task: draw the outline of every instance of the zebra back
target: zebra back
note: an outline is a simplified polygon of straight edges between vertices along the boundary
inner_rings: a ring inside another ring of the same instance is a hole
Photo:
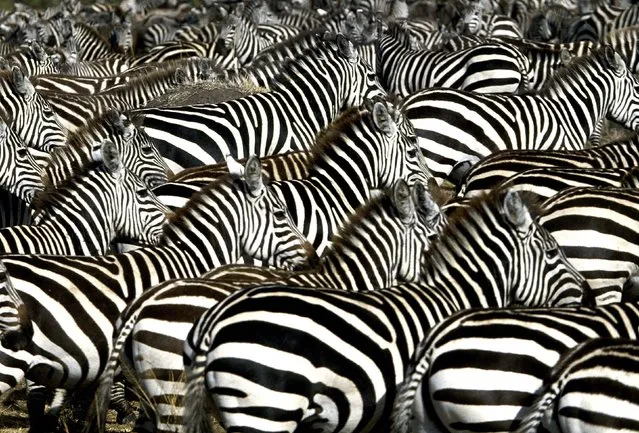
[[[546,167],[553,167],[595,169],[633,167],[639,165],[639,135],[629,140],[610,143],[601,146],[575,151],[559,150],[555,151],[525,150],[505,150],[487,156],[472,166],[465,176],[458,189],[458,195],[463,196],[470,191],[488,191],[498,184],[517,174],[528,170]]]
[[[396,400],[393,433],[406,432],[411,418],[425,416],[425,420],[412,428],[422,429],[434,421],[452,431],[458,431],[452,424],[462,423],[467,428],[481,427],[486,431],[501,431],[506,426],[513,426],[513,421],[517,422],[542,389],[543,382],[550,378],[552,369],[563,355],[580,343],[599,337],[636,339],[639,322],[639,308],[634,302],[593,308],[537,309],[501,309],[469,310],[452,316],[430,331],[415,353],[407,373],[407,377]],[[481,394],[481,400],[472,400],[469,408],[481,408],[480,412],[469,410],[468,391]],[[482,375],[464,374],[478,369],[482,370]],[[431,419],[432,409],[436,411],[438,420]],[[413,408],[418,394],[423,400]],[[517,374],[518,380],[512,380],[512,374]],[[491,380],[484,380],[487,374]]]

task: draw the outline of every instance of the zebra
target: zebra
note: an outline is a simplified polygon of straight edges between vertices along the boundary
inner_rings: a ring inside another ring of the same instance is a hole
[[[481,1],[471,1],[460,14],[461,15],[457,24],[457,30],[463,33],[467,33],[485,38],[498,38],[505,37],[517,39],[523,39],[523,33],[518,23],[513,19],[505,15],[495,14],[484,15],[484,6]]]
[[[443,51],[413,51],[401,48],[401,43],[392,36],[386,35],[380,38],[377,49],[377,65],[381,83],[389,93],[401,98],[430,87],[444,87],[472,91],[478,93],[518,93],[520,89],[527,90],[529,78],[528,73],[530,66],[526,57],[522,56],[517,50],[500,43],[487,43],[463,50],[450,53]]]
[[[123,167],[117,147],[106,139],[102,144],[99,159],[84,167],[63,185],[53,189],[45,187],[44,191],[36,195],[33,206],[36,213],[41,215],[38,226],[23,226],[0,230],[0,253],[76,255],[97,255],[106,254],[114,237],[118,236],[149,245],[158,244],[168,210],[148,189],[139,178]],[[32,428],[42,422],[38,417],[44,414],[45,391],[30,385],[28,397]],[[8,370],[3,374],[0,390],[13,388],[22,377],[12,377],[10,365],[3,364]],[[60,401],[53,405],[52,411],[59,409]]]
[[[629,168],[591,169],[546,167],[528,170],[517,174],[505,180],[495,188],[502,188],[506,187],[529,194],[541,201],[549,198],[569,188],[578,187],[627,187],[636,185],[639,179],[639,167]],[[488,191],[466,190],[465,197],[472,197]]]
[[[320,47],[294,62],[288,63],[284,73],[276,83],[272,83],[272,90],[217,104],[198,105],[183,107],[138,109],[133,112],[145,128],[145,132],[151,137],[173,171],[178,172],[183,168],[222,161],[229,153],[238,159],[253,154],[263,156],[297,150],[307,150],[318,132],[330,123],[345,108],[361,105],[364,100],[385,94],[371,68],[360,60],[351,43],[342,36],[324,36]]]
[[[597,432],[631,430],[636,423],[632,415],[632,408],[638,405],[633,381],[639,372],[639,348],[635,340],[610,338],[595,338],[584,342],[564,354],[553,368],[549,377],[544,382],[544,387],[526,415],[522,419],[516,433],[532,433],[537,431],[542,422],[549,420],[557,423],[562,433],[568,433],[573,431],[586,432]]]
[[[99,116],[110,109],[127,110],[145,105],[150,100],[165,93],[168,89],[178,87],[185,84],[195,82],[200,79],[200,69],[202,62],[198,59],[185,63],[185,69],[170,67],[143,75],[136,79],[130,80],[126,85],[93,95],[72,95],[55,92],[41,92],[42,95],[54,109],[63,125],[70,131],[74,131],[87,123],[89,119]]]
[[[622,303],[590,308],[528,309],[492,309],[464,311],[450,317],[431,330],[421,342],[407,370],[404,382],[399,386],[393,409],[391,433],[401,433],[411,431],[423,431],[430,428],[451,432],[471,431],[478,428],[485,433],[514,431],[522,417],[542,390],[543,381],[551,378],[552,370],[564,355],[577,345],[595,338],[623,338],[636,340],[639,323],[639,308],[636,303]]]
[[[124,166],[138,176],[150,187],[154,187],[167,181],[170,171],[156,149],[149,140],[148,136],[133,125],[128,117],[115,110],[109,110],[104,115],[88,121],[86,126],[75,132],[70,134],[65,146],[57,148],[49,154],[46,163],[42,171],[42,176],[47,178],[52,185],[56,185],[68,178],[77,168],[85,166],[91,161],[94,155],[100,153],[100,144],[105,140],[111,140],[116,146]],[[14,196],[0,191],[0,199],[5,206],[0,211],[0,222],[3,227],[31,223],[31,212],[23,201]]]
[[[273,182],[269,184],[291,212],[295,224],[320,256],[328,244],[329,239],[355,209],[370,198],[374,190],[390,187],[398,178],[404,178],[412,185],[418,182],[427,185],[430,174],[417,145],[413,129],[409,121],[384,101],[377,101],[358,109],[349,109],[319,135],[311,151],[313,155],[308,164],[308,176],[302,180]]]
[[[293,432],[297,429],[350,432],[383,431],[383,422],[389,414],[396,385],[402,381],[404,369],[417,344],[429,327],[453,312],[468,307],[518,303],[533,305],[561,303],[566,290],[580,299],[582,278],[568,263],[553,238],[535,222],[526,204],[516,192],[499,191],[477,201],[460,215],[453,216],[441,236],[432,243],[422,262],[422,276],[420,284],[406,284],[392,288],[357,293],[276,285],[243,290],[230,295],[200,317],[194,324],[185,342],[184,357],[187,379],[184,416],[186,433],[207,431],[209,392],[215,401],[222,425],[228,430],[283,431]]]
[[[27,46],[22,47],[15,51],[4,55],[5,61],[10,65],[16,65],[28,76],[41,74],[58,72],[58,67],[55,61],[55,57],[48,54],[40,44],[34,41]]]
[[[287,281],[294,284],[304,281],[305,285],[350,290],[370,290],[389,286],[396,280],[414,281],[418,271],[422,251],[428,248],[428,236],[436,236],[441,230],[439,209],[419,184],[412,189],[413,204],[404,181],[398,181],[392,190],[360,207],[347,225],[336,234],[333,248],[326,251],[315,269],[301,273],[291,273],[244,266],[242,270],[270,279],[269,283]],[[170,397],[183,394],[184,388],[182,375],[183,367],[181,353],[190,324],[209,308],[240,287],[251,283],[233,279],[233,284],[205,281],[214,276],[208,273],[203,276],[204,280],[176,280],[159,285],[148,291],[125,309],[118,320],[114,337],[114,346],[108,366],[101,376],[97,402],[98,418],[104,420],[102,412],[106,403],[120,353],[130,335],[130,348],[127,353],[135,353],[134,359],[126,359],[135,369],[137,378],[144,378],[140,383],[156,415],[156,431],[180,431],[182,422],[180,399],[169,408],[165,403]],[[144,335],[162,335],[180,344],[158,347]],[[154,320],[164,324],[171,321],[171,326],[152,326]],[[193,305],[194,296],[198,298],[197,305]],[[415,211],[423,215],[416,219]]]
[[[628,8],[621,8],[610,5],[603,2],[599,2],[596,8],[592,13],[584,14],[577,20],[570,24],[568,31],[568,41],[575,41],[582,40],[597,41],[603,38],[604,35],[611,31],[639,24],[639,6],[635,5]]]
[[[27,351],[8,359],[8,352],[3,358],[16,369],[25,371],[27,379],[45,387],[71,389],[92,383],[99,375],[109,354],[114,323],[122,309],[145,290],[165,280],[176,278],[193,278],[217,265],[232,262],[244,251],[277,266],[306,266],[312,251],[293,225],[285,208],[264,183],[258,158],[251,158],[241,170],[235,168],[228,177],[208,186],[199,193],[166,224],[159,246],[145,247],[126,254],[90,257],[34,255],[4,255],[2,261],[12,275],[12,280],[26,307],[24,313],[36,331]]]
[[[525,150],[507,150],[496,152],[483,158],[472,166],[466,173],[463,181],[459,184],[458,195],[463,196],[472,191],[487,191],[512,176],[524,171],[538,168],[551,167],[598,169],[631,167],[639,165],[639,135],[628,140],[612,142],[601,146],[574,151],[558,150],[553,151]]]
[[[106,254],[114,236],[121,237],[151,245],[159,243],[168,210],[138,177],[124,167],[115,144],[105,140],[101,145],[101,152],[92,163],[75,173],[60,186],[44,185],[44,190],[36,195],[32,205],[38,221],[38,226],[19,226],[0,230],[0,253],[31,254],[84,255]]]
[[[29,146],[45,151],[49,151],[56,147],[65,145],[67,132],[61,125],[56,115],[48,102],[36,91],[31,83],[24,75],[20,68],[14,67],[9,71],[0,71],[0,92],[3,96],[0,100],[0,115],[14,132]]]
[[[428,166],[439,183],[443,181],[456,164],[504,149],[581,149],[599,121],[607,116],[634,130],[639,130],[639,80],[628,71],[619,54],[607,46],[602,49],[593,51],[591,55],[576,59],[560,73],[556,73],[545,92],[535,95],[477,95],[461,91],[446,89],[425,90],[412,95],[401,102],[400,108],[412,122],[419,137],[420,146],[427,159]]]
[[[569,260],[587,279],[598,304],[621,301],[625,282],[639,273],[636,258],[639,254],[636,244],[636,237],[639,232],[639,221],[636,216],[639,197],[634,188],[598,187],[600,188],[571,188],[546,200],[542,205],[543,212],[539,219],[541,225],[553,234],[564,251]]]
[[[42,189],[43,185],[41,180],[42,174],[42,170],[31,154],[29,149],[5,122],[0,117],[0,188],[28,203],[30,203],[38,190]]]

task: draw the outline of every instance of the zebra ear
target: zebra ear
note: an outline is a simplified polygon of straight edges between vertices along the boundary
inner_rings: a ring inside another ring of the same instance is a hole
[[[245,181],[247,184],[250,193],[255,196],[262,190],[263,186],[263,181],[261,164],[260,160],[257,156],[253,155],[249,157],[245,165],[244,174]]]
[[[13,83],[15,87],[19,94],[25,98],[29,98],[35,94],[35,90],[31,82],[27,79],[22,71],[19,67],[15,66],[12,69],[12,77]]]
[[[112,175],[116,176],[120,173],[123,168],[121,161],[119,152],[117,148],[113,142],[109,140],[104,140],[101,146],[101,158],[103,163],[106,168]]]
[[[11,67],[8,61],[4,57],[0,57],[0,70],[4,70],[8,71],[11,70]]]
[[[37,41],[33,41],[30,47],[34,54],[36,58],[39,62],[45,62],[48,57],[47,53]]]
[[[515,226],[516,230],[521,233],[527,233],[533,222],[533,220],[527,207],[521,198],[518,192],[509,189],[504,196],[503,203],[502,213],[513,226]]]
[[[439,215],[440,215],[441,211],[437,204],[432,198],[430,194],[427,190],[424,184],[417,182],[413,187],[413,200],[416,204],[417,208],[425,217],[426,221],[430,223],[434,219]]]
[[[403,221],[411,220],[415,213],[415,209],[410,190],[405,180],[399,179],[394,183],[392,194],[393,203]]]
[[[389,137],[393,136],[396,132],[397,126],[393,120],[388,110],[387,104],[383,102],[378,102],[373,105],[372,115],[375,126],[387,136]]]
[[[573,60],[574,56],[568,49],[562,48],[560,52],[560,59],[563,66],[566,66]]]
[[[226,157],[227,168],[231,177],[234,179],[241,179],[244,175],[244,166],[243,166],[229,154]]]
[[[337,45],[339,53],[343,55],[347,59],[351,62],[357,61],[357,52],[354,47],[352,43],[342,34],[338,34],[336,40]]]
[[[175,71],[175,79],[177,84],[179,85],[183,85],[187,83],[188,78],[186,72],[181,68],[177,68]]]
[[[612,69],[616,75],[621,75],[625,69],[625,65],[623,60],[619,54],[610,46],[607,44],[604,48],[604,56],[607,63]]]

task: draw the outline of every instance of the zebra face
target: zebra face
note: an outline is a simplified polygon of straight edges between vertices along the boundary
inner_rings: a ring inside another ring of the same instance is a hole
[[[300,269],[306,267],[317,259],[313,248],[295,225],[283,200],[279,198],[274,190],[263,183],[261,165],[259,158],[253,156],[248,159],[241,175],[245,181],[248,200],[243,233],[240,234],[240,241],[244,253],[263,261],[270,265],[280,268],[291,269]],[[233,168],[229,165],[229,171],[233,177]]]
[[[14,67],[11,73],[11,86],[7,85],[7,77],[4,73],[0,77],[2,90],[5,96],[0,103],[3,107],[5,112],[11,113],[11,119],[9,123],[13,129],[28,146],[45,151],[51,151],[54,147],[65,146],[67,132],[61,125],[56,114],[46,100],[36,92],[31,82],[27,79],[19,68]]]
[[[620,55],[612,50],[609,46],[606,46],[604,53],[605,60],[612,71],[613,83],[610,84],[615,87],[613,88],[611,105],[609,109],[609,117],[635,132],[639,132],[639,81],[636,76],[627,69],[626,65]]]
[[[505,208],[504,215],[515,230],[513,238],[515,242],[515,255],[517,262],[521,264],[519,269],[513,269],[514,278],[512,282],[513,293],[506,293],[510,298],[506,303],[530,306],[564,306],[582,303],[585,296],[589,295],[589,287],[585,279],[567,259],[555,239],[548,231],[533,220],[528,210],[515,191],[510,191],[506,194],[504,202]]]
[[[168,181],[168,175],[171,171],[160,154],[158,150],[151,142],[147,134],[141,128],[137,128],[131,125],[132,129],[131,133],[127,138],[125,135],[122,151],[124,165],[139,176],[142,181],[151,188],[164,184]]]
[[[400,149],[404,149],[406,173],[406,179],[409,185],[413,185],[420,183],[426,186],[433,177],[428,167],[426,160],[421,151],[413,125],[405,116],[397,111],[396,114],[398,134],[398,145]]]
[[[120,207],[117,211],[115,226],[117,236],[131,241],[140,242],[147,245],[157,245],[162,237],[163,229],[170,211],[157,197],[138,176],[123,168],[121,175],[116,180],[117,184],[115,201]]]
[[[4,122],[0,121],[0,152],[5,153],[0,159],[6,162],[2,166],[2,176],[0,176],[5,187],[11,192],[28,203],[30,203],[36,191],[41,189],[43,185],[41,180],[43,171],[30,152],[28,148]]]
[[[7,349],[15,351],[25,349],[30,342],[33,336],[33,330],[31,322],[28,317],[26,307],[12,283],[10,277],[4,264],[0,262],[0,344]]]

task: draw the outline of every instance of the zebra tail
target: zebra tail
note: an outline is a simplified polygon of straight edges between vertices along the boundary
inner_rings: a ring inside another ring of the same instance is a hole
[[[413,416],[413,408],[418,389],[430,367],[430,350],[422,356],[417,364],[412,371],[408,373],[402,384],[398,387],[391,415],[391,433],[409,433],[411,430],[411,423]]]
[[[187,382],[186,391],[183,402],[184,410],[184,433],[211,433],[213,428],[210,419],[210,415],[212,407],[212,402],[207,390],[205,380],[207,359],[206,352],[200,352],[194,357],[191,365],[187,369]]]
[[[99,433],[104,432],[106,419],[106,415],[111,397],[112,388],[121,353],[129,336],[134,328],[138,318],[138,312],[134,312],[120,329],[116,339],[105,369],[99,380],[99,385],[95,395],[94,401],[93,414],[96,418]]]
[[[515,433],[534,433],[538,432],[543,420],[545,419],[548,412],[553,410],[556,401],[560,393],[561,389],[560,382],[554,382],[549,385],[535,401],[528,410],[521,421]]]

